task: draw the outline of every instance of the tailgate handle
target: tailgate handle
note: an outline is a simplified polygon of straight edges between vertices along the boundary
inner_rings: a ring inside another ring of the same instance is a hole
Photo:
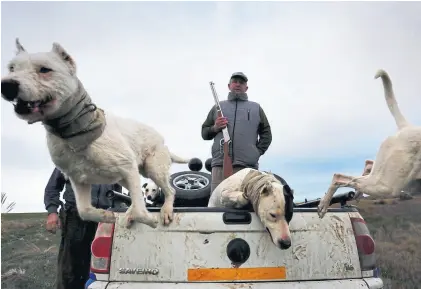
[[[250,224],[251,222],[251,214],[248,212],[225,212],[223,215],[223,222],[228,225],[231,224]]]

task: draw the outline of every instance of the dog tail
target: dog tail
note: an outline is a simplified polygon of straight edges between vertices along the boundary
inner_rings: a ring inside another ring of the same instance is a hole
[[[178,163],[180,164],[189,163],[190,159],[185,159],[178,156],[170,152],[170,156],[173,163]]]
[[[395,121],[399,129],[401,129],[410,125],[401,112],[397,103],[390,78],[387,72],[381,69],[379,70],[378,70],[375,76],[375,79],[381,77],[383,84],[385,95],[386,101],[391,113],[395,119]]]

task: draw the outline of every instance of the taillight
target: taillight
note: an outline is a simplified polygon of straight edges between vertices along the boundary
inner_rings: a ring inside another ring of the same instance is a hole
[[[95,237],[91,245],[91,272],[96,273],[109,273],[111,256],[111,250],[113,238],[114,228],[114,223],[99,223],[98,226]]]
[[[370,234],[369,230],[364,219],[356,217],[350,217],[354,233],[358,251],[361,269],[362,271],[375,269],[376,265],[375,250],[375,243],[373,239]]]

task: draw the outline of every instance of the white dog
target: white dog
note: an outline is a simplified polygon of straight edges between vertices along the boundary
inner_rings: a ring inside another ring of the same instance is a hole
[[[257,170],[249,168],[245,168],[225,179],[215,188],[209,200],[208,207],[221,207],[241,209],[251,204],[263,225],[271,236],[273,242],[279,249],[288,249],[291,245],[291,237],[289,227],[289,223],[292,217],[293,211],[293,192],[287,184],[284,185],[270,173],[261,172]]]
[[[421,178],[421,127],[410,124],[401,113],[394,95],[391,81],[387,73],[383,70],[379,70],[374,78],[381,77],[383,84],[385,93],[386,101],[398,127],[398,132],[394,135],[387,138],[381,145],[376,157],[375,161],[367,160],[363,174],[365,175],[357,177],[340,174],[334,174],[332,182],[327,192],[318,207],[319,217],[323,218],[326,213],[333,195],[339,187],[350,187],[356,190],[358,195],[365,194],[383,198],[400,196],[403,190],[410,182]]]
[[[3,98],[13,103],[16,115],[29,123],[42,122],[47,132],[47,144],[52,161],[62,172],[68,176],[75,192],[77,208],[82,219],[98,222],[114,223],[116,219],[113,212],[95,208],[91,204],[91,184],[100,183],[119,183],[131,193],[132,203],[122,220],[128,228],[134,220],[154,228],[158,226],[158,219],[147,211],[142,193],[139,173],[152,180],[162,188],[165,195],[165,202],[161,209],[161,217],[164,224],[169,224],[173,218],[173,206],[175,191],[169,184],[169,169],[172,162],[185,163],[189,161],[176,156],[169,151],[162,136],[152,128],[133,120],[115,116],[96,107],[76,75],[76,65],[74,60],[59,44],[54,43],[51,51],[28,54],[16,38],[17,54],[8,64],[9,74],[2,78],[1,89]]]
[[[160,193],[160,189],[153,181],[149,181],[149,182],[144,183],[142,187],[144,191],[144,195],[146,199],[150,201],[154,201],[159,194]]]

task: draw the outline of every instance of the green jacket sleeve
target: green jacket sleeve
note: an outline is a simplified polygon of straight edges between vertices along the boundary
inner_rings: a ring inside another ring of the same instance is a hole
[[[260,121],[258,129],[259,139],[258,143],[257,144],[257,148],[259,151],[262,156],[265,152],[266,152],[270,145],[272,141],[272,136],[270,124],[262,107],[260,105]]]
[[[217,134],[213,129],[213,127],[215,119],[214,120],[215,112],[215,106],[213,106],[211,110],[209,112],[206,119],[202,125],[201,135],[202,135],[203,140],[212,140]]]

